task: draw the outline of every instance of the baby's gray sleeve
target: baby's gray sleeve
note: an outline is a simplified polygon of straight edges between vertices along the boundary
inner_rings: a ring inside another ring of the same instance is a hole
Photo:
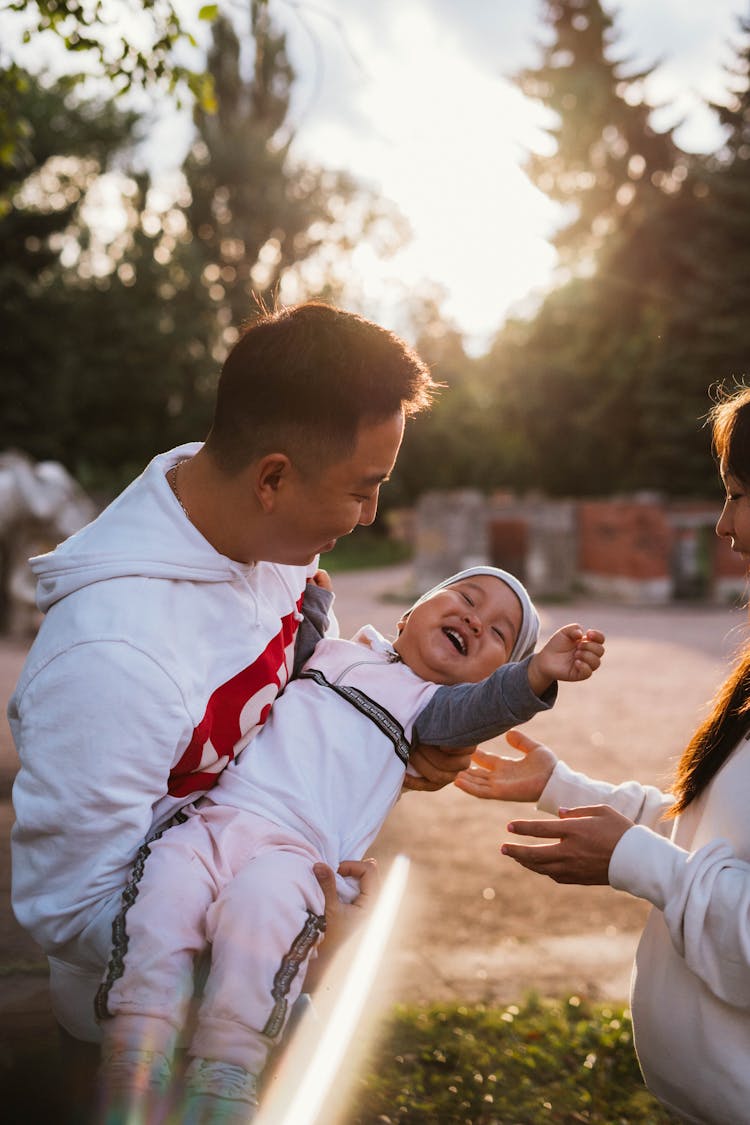
[[[490,676],[479,683],[440,686],[415,721],[412,741],[452,748],[461,748],[485,741],[529,720],[535,713],[551,709],[557,697],[556,682],[540,698],[533,692],[528,681],[529,656],[522,662],[503,665]]]
[[[329,622],[329,615],[334,598],[333,592],[318,586],[312,582],[308,582],[305,589],[302,609],[303,619],[300,623],[296,637],[292,676],[297,676],[304,664],[312,655],[317,644],[325,635]]]

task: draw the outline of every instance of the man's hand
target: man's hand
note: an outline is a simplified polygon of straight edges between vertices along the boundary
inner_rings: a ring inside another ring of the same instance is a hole
[[[326,926],[324,938],[317,947],[317,957],[310,962],[305,980],[305,988],[309,990],[315,988],[328,968],[334,956],[364,922],[380,891],[380,875],[375,859],[370,858],[360,861],[342,861],[337,872],[344,877],[353,877],[359,880],[360,888],[358,897],[350,904],[342,903],[338,897],[335,874],[331,868],[323,863],[315,863],[313,870],[324,895]]]
[[[608,870],[612,854],[621,837],[634,824],[628,818],[605,804],[594,806],[559,810],[560,820],[514,821],[508,825],[508,831],[521,835],[553,840],[556,842],[537,845],[503,844],[500,851],[530,870],[548,876],[558,883],[589,885],[605,885],[609,883]]]
[[[416,776],[406,773],[403,784],[403,789],[421,791],[436,791],[453,782],[459,773],[467,769],[477,747],[461,749],[448,749],[420,744],[411,751],[409,761],[421,776]]]
[[[604,652],[604,634],[592,628],[584,632],[579,624],[569,624],[553,634],[540,651],[532,656],[528,669],[529,684],[536,695],[543,695],[555,681],[579,682],[590,677],[599,666]]]
[[[512,730],[506,733],[506,740],[511,747],[522,752],[521,758],[509,758],[485,751],[479,748],[474,753],[470,767],[455,778],[455,786],[478,798],[523,802],[527,801],[534,802],[538,801],[556,765],[557,758],[552,750],[517,730]]]

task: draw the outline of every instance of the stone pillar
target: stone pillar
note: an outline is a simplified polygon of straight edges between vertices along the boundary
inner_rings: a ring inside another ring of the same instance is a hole
[[[477,489],[428,492],[422,495],[417,504],[415,523],[413,577],[415,591],[422,592],[454,573],[471,566],[488,564],[487,510],[485,498]]]
[[[577,579],[577,545],[576,506],[572,501],[561,500],[539,502],[528,505],[530,534],[529,547],[526,563],[526,582],[532,596],[553,599],[564,599],[573,593]]]

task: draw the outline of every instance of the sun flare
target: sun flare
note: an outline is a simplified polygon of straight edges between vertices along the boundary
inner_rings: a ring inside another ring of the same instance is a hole
[[[547,240],[557,209],[529,184],[520,167],[526,149],[543,143],[540,109],[528,103],[508,80],[474,67],[426,12],[407,7],[396,11],[387,36],[380,43],[364,42],[355,24],[349,29],[356,58],[365,60],[363,69],[352,68],[349,85],[351,101],[344,116],[326,111],[325,71],[319,98],[321,111],[304,128],[304,152],[326,151],[332,163],[344,165],[379,187],[385,197],[396,200],[410,220],[414,236],[411,243],[390,260],[380,261],[369,247],[359,246],[351,259],[364,292],[373,296],[391,284],[411,290],[428,279],[446,288],[445,310],[470,336],[502,321],[509,306],[550,280],[556,254]]]

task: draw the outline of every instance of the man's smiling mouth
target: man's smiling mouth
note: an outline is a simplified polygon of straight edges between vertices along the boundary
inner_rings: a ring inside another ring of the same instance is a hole
[[[449,627],[444,627],[442,630],[460,654],[466,657],[467,651],[466,643],[461,635],[455,630]]]

